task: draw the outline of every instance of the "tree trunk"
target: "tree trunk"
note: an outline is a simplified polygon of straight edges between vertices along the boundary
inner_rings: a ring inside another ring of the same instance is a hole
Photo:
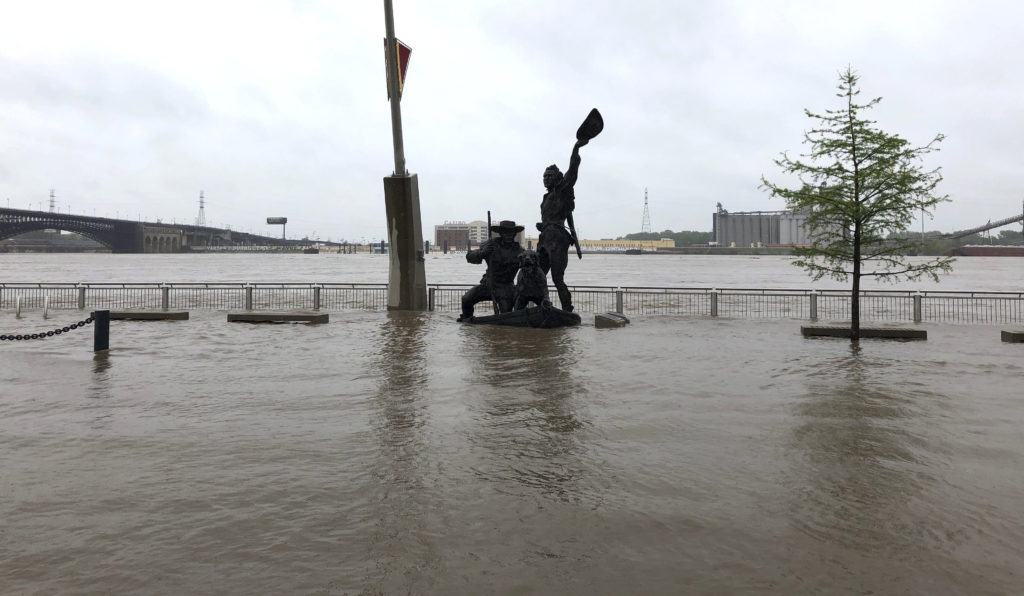
[[[855,224],[853,244],[853,277],[851,293],[851,342],[859,342],[860,330],[860,312],[859,307],[861,272],[861,255],[860,234],[859,225]]]

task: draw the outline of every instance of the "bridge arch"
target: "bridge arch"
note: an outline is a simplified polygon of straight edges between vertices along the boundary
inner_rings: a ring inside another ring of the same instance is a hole
[[[69,232],[78,234],[98,243],[107,248],[113,251],[115,250],[115,243],[108,235],[96,230],[82,228],[75,226],[24,225],[13,229],[4,228],[0,228],[0,240],[4,240],[37,231],[50,230],[55,230]]]
[[[76,233],[80,234],[108,248],[113,252],[128,253],[142,251],[142,239],[140,233],[140,224],[131,221],[92,217],[76,216],[65,214],[0,208],[0,240],[14,237],[29,232],[52,229]]]

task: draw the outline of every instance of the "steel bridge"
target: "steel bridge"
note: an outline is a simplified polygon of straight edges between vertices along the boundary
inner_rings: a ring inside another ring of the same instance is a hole
[[[61,230],[80,234],[105,246],[115,253],[170,253],[204,249],[210,247],[253,246],[295,247],[311,245],[311,240],[294,240],[244,233],[213,227],[157,222],[138,221],[40,211],[0,208],[0,240],[39,230]],[[317,241],[318,244],[338,245],[338,243]]]

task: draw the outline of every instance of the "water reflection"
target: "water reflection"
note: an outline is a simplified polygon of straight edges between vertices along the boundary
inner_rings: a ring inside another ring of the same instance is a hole
[[[578,484],[586,466],[580,459],[581,449],[578,431],[587,426],[579,411],[587,390],[575,372],[580,356],[576,329],[539,329],[480,326],[462,328],[463,350],[467,355],[471,377],[466,380],[481,392],[473,406],[477,427],[469,440],[486,449],[485,464],[477,469],[478,475],[503,483],[511,481],[522,487],[564,500],[578,500],[582,496]]]
[[[902,370],[900,363],[866,355],[859,346],[850,346],[849,354],[819,363],[819,370],[810,375],[805,394],[800,397],[796,412],[804,421],[794,429],[794,443],[801,457],[798,462],[799,481],[793,484],[792,504],[793,522],[800,531],[824,542],[841,544],[855,550],[906,554],[908,546],[922,546],[926,527],[935,528],[934,524],[925,524],[921,512],[914,509],[915,499],[935,480],[922,454],[927,453],[928,443],[924,435],[916,432],[928,414],[913,392],[900,383],[909,372]]]
[[[377,380],[377,390],[372,402],[371,423],[380,445],[369,458],[372,481],[366,483],[369,515],[365,519],[348,521],[370,525],[367,554],[374,563],[371,582],[393,587],[397,591],[409,591],[402,574],[408,566],[434,566],[438,559],[430,542],[421,539],[428,531],[428,521],[432,506],[430,458],[432,454],[423,435],[426,422],[425,405],[429,376],[427,368],[427,332],[430,322],[426,313],[406,311],[389,312],[377,329],[377,335],[368,339],[372,351],[366,365]]]
[[[93,359],[92,372],[86,396],[92,399],[111,398],[111,376],[110,371],[112,363],[109,351],[104,351],[94,353]]]
[[[425,313],[396,311],[388,313],[378,330],[379,334],[372,342],[373,356],[369,365],[376,370],[378,381],[376,401],[380,418],[377,426],[383,446],[401,459],[414,457],[416,444],[421,439],[415,431],[424,425],[424,408],[422,402],[428,381],[426,331],[429,320]]]

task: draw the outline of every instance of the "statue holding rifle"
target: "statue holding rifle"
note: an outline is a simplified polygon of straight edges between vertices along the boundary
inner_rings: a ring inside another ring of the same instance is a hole
[[[524,251],[514,237],[525,227],[516,225],[514,221],[502,220],[498,226],[489,226],[489,231],[499,236],[486,240],[479,249],[468,251],[466,255],[467,262],[475,264],[487,263],[487,269],[479,284],[467,291],[461,299],[462,311],[458,321],[469,321],[473,319],[475,303],[490,301],[494,304],[495,314],[508,312],[513,309],[515,295],[515,279],[519,266],[519,256]]]
[[[564,280],[564,275],[569,259],[569,247],[575,245],[578,258],[583,258],[573,220],[573,211],[575,207],[574,186],[576,182],[580,163],[579,148],[585,145],[603,129],[603,119],[597,110],[593,109],[578,130],[567,171],[563,174],[556,165],[548,166],[543,175],[543,182],[546,190],[541,205],[541,221],[535,225],[540,233],[538,241],[538,253],[541,266],[546,274],[550,271],[551,279],[557,290],[562,310],[570,313],[573,309],[570,292]]]

